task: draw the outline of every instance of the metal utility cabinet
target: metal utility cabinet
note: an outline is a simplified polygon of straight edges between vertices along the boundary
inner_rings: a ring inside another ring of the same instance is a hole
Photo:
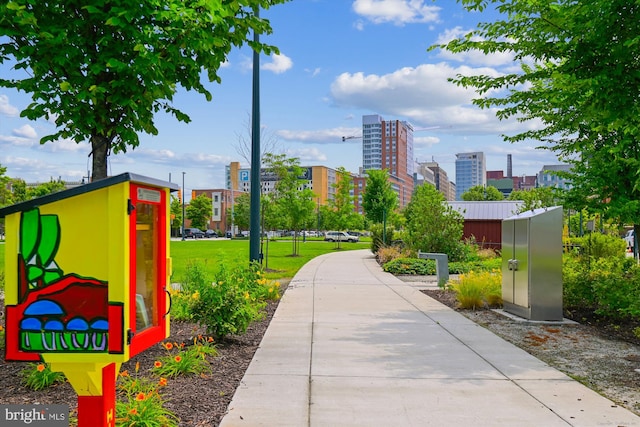
[[[505,311],[527,319],[539,321],[559,321],[563,320],[562,299],[562,234],[563,218],[562,207],[551,207],[531,210],[502,220],[502,294]]]

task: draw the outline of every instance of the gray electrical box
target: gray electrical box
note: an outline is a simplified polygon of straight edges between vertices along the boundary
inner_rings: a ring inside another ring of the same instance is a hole
[[[562,241],[563,215],[562,206],[534,209],[502,220],[502,293],[504,310],[527,319],[539,321],[563,321],[562,298]]]

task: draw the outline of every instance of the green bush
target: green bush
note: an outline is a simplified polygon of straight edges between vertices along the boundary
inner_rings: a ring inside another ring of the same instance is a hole
[[[564,305],[568,310],[580,309],[592,310],[599,315],[613,319],[633,318],[640,319],[640,268],[632,259],[621,256],[614,256],[598,258],[587,256],[583,253],[579,256],[568,254],[563,259],[563,291]]]
[[[383,270],[395,275],[436,275],[436,265],[434,260],[421,259],[417,258],[397,258],[383,265]]]
[[[188,284],[186,289],[192,295],[189,301],[189,310],[193,321],[206,328],[207,332],[219,339],[231,334],[242,334],[253,321],[258,320],[264,315],[263,309],[266,304],[263,300],[256,297],[251,291],[255,286],[255,282],[260,279],[256,271],[251,267],[241,268],[235,265],[231,270],[222,265],[216,273],[213,282],[199,276],[197,281]],[[194,274],[192,278],[198,275]]]
[[[393,227],[387,226],[386,229],[386,234],[383,235],[383,230],[384,228],[382,224],[375,224],[370,227],[371,235],[371,250],[373,253],[377,253],[379,248],[383,246],[387,246],[394,242],[395,238],[395,232]]]
[[[608,258],[613,258],[624,257],[626,249],[626,244],[624,240],[617,236],[607,235],[599,233],[591,233],[585,236],[573,238],[570,241],[571,245],[580,247],[578,254],[583,257],[589,257],[593,259]]]

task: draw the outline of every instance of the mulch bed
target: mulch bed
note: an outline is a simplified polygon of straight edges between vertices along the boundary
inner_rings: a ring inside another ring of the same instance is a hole
[[[636,345],[640,345],[640,336],[633,331],[640,331],[640,321],[636,319],[625,319],[627,320],[612,319],[601,316],[589,310],[565,309],[564,316],[566,318],[595,329],[601,336],[612,339],[619,339]],[[447,306],[456,310],[460,310],[459,305],[454,292],[450,290],[434,289],[422,290],[422,292]]]
[[[166,401],[165,408],[173,412],[180,420],[180,426],[212,427],[219,424],[257,349],[276,309],[279,301],[271,301],[267,303],[265,319],[253,323],[243,335],[231,336],[215,344],[219,355],[209,358],[212,374],[197,376],[179,376],[168,381],[168,385],[160,390]],[[0,361],[0,404],[65,404],[70,406],[72,421],[77,416],[77,395],[68,382],[61,383],[40,391],[34,391],[22,386],[20,372],[27,364],[23,362],[6,362],[3,357]],[[138,375],[158,380],[151,372],[154,362],[168,353],[161,345],[156,345],[131,359],[121,367],[120,371],[126,370],[132,375],[135,371],[136,364],[139,363]],[[199,335],[207,337],[206,331],[196,324],[173,321],[171,325],[171,335],[167,341],[179,344],[184,343],[188,346]],[[287,286],[286,281],[280,281],[283,293]],[[0,312],[4,312],[4,303],[0,300]]]

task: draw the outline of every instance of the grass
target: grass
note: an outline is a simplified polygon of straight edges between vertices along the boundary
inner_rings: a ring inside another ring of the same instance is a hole
[[[213,273],[218,269],[220,262],[229,265],[249,263],[249,240],[207,240],[203,239],[194,241],[172,241],[170,249],[173,262],[173,269],[172,282],[178,282],[182,280],[189,262],[198,262],[203,265],[206,273]],[[264,243],[265,260],[262,265],[269,269],[265,275],[269,279],[291,278],[305,264],[312,259],[320,255],[337,251],[336,244],[319,240],[309,240],[299,245],[299,256],[292,257],[292,242],[288,240],[275,240]],[[370,242],[351,243],[341,242],[340,250],[370,249]]]
[[[221,263],[228,265],[235,265],[249,262],[249,240],[199,239],[201,240],[171,241],[170,246],[173,268],[172,282],[181,282],[187,266],[190,262],[198,262],[202,264],[207,274],[215,272]],[[336,243],[308,239],[304,244],[301,240],[299,247],[299,256],[292,258],[292,244],[291,240],[268,241],[268,259],[263,260],[263,266],[268,267],[269,271],[265,276],[271,279],[291,278],[307,262],[320,255],[337,251]],[[370,249],[370,242],[366,241],[357,243],[340,243],[340,250]],[[4,288],[3,280],[5,257],[5,244],[0,242],[0,289]],[[267,253],[267,243],[265,242],[263,251]]]

